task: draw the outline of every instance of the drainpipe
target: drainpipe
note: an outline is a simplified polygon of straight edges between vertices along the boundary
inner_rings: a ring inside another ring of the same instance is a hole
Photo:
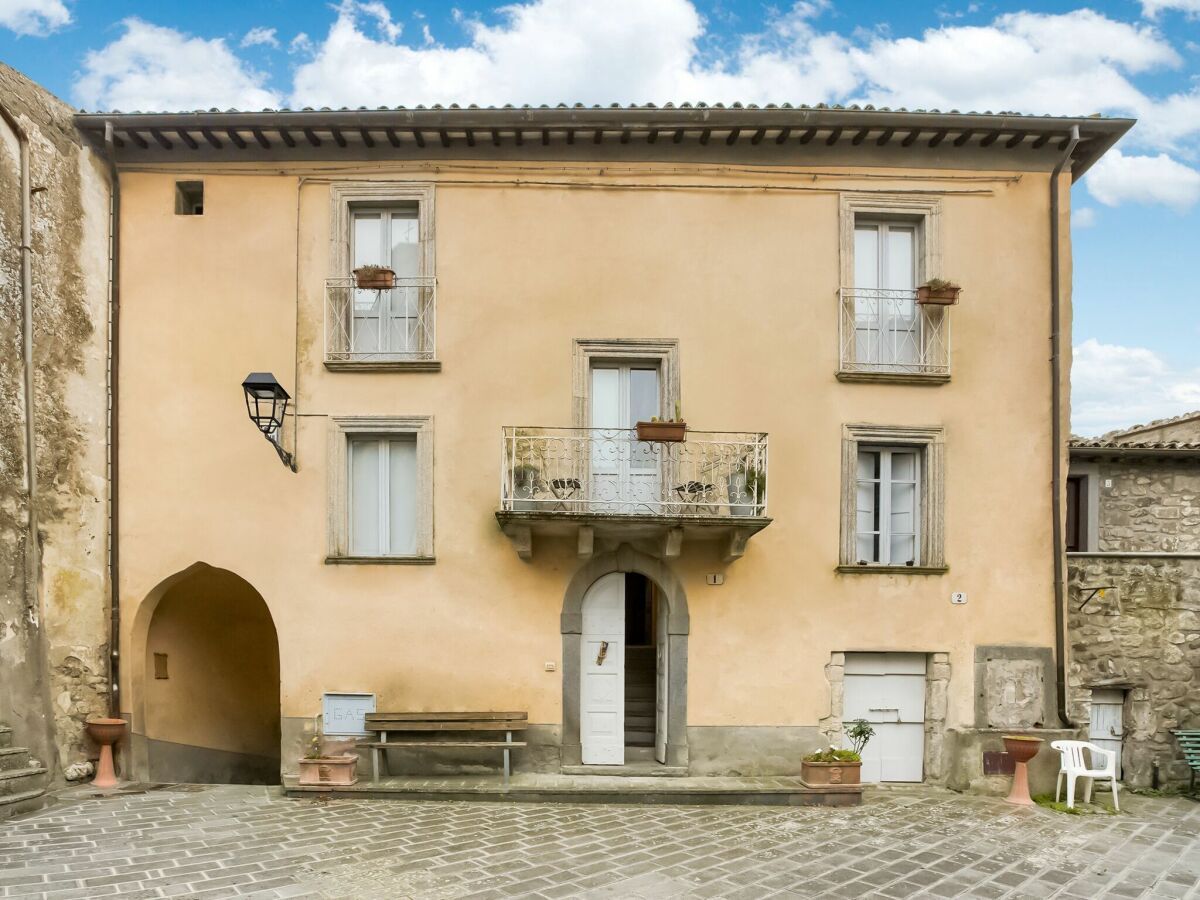
[[[119,544],[119,427],[119,387],[118,383],[120,338],[119,325],[119,283],[120,189],[115,154],[113,125],[106,121],[104,141],[110,176],[109,294],[109,347],[107,371],[107,390],[109,405],[107,428],[109,508],[108,571],[110,591],[110,605],[109,716],[119,718],[121,711],[121,700],[119,695],[120,649]]]
[[[1064,578],[1065,550],[1063,542],[1062,511],[1063,476],[1062,467],[1063,438],[1061,420],[1062,405],[1061,370],[1060,217],[1059,176],[1080,140],[1079,129],[1076,125],[1071,128],[1070,138],[1060,159],[1052,171],[1049,182],[1050,205],[1051,373],[1052,433],[1052,533],[1054,576],[1056,691],[1059,715],[1064,725],[1073,728],[1076,724],[1069,718],[1067,704],[1066,637],[1067,616]]]
[[[24,129],[6,107],[0,104],[0,115],[16,136],[20,150],[21,230],[20,244],[21,258],[22,320],[23,336],[22,353],[25,425],[25,486],[27,493],[27,538],[25,560],[26,615],[31,626],[39,627],[38,587],[40,562],[36,496],[37,488],[36,442],[34,396],[32,281],[31,193],[30,158],[28,137]]]

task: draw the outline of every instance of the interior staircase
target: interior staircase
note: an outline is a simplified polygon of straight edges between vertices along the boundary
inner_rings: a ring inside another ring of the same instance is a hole
[[[45,790],[47,769],[31,758],[29,750],[25,747],[13,746],[13,731],[8,726],[0,725],[0,820],[15,815],[40,809],[47,801]]]
[[[655,742],[655,716],[656,682],[655,675],[656,647],[627,646],[626,650],[625,699],[625,743],[627,747],[653,747]]]

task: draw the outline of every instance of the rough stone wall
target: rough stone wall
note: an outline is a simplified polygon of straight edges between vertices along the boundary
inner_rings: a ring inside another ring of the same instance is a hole
[[[81,727],[87,715],[108,711],[108,594],[106,578],[107,485],[105,467],[107,301],[109,188],[106,165],[92,149],[82,144],[73,126],[70,108],[12,69],[0,63],[0,97],[29,135],[31,157],[36,461],[39,482],[36,503],[42,565],[34,608],[27,606],[23,556],[28,541],[25,463],[20,255],[21,201],[18,141],[0,122],[0,721],[10,721],[17,742],[35,749],[54,772],[89,755]]]
[[[1099,461],[1098,549],[1102,552],[1200,552],[1200,461],[1171,460],[1150,457]]]
[[[1123,767],[1127,784],[1141,787],[1151,786],[1155,761],[1159,765],[1161,785],[1186,785],[1189,771],[1178,751],[1171,729],[1200,729],[1200,559],[1072,557],[1069,561],[1068,627],[1071,642],[1068,702],[1071,718],[1085,727],[1090,720],[1090,693],[1092,688],[1125,688]],[[1082,612],[1079,607],[1091,591],[1080,589],[1110,584],[1116,588],[1090,600]]]

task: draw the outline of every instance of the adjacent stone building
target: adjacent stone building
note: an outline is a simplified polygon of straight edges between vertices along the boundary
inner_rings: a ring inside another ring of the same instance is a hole
[[[1171,730],[1200,728],[1200,411],[1186,415],[1071,443],[1068,488],[1067,548],[1069,568],[1070,716],[1096,740],[1120,749],[1125,782],[1140,787],[1186,784],[1189,775]]]
[[[28,747],[28,760],[1,768],[26,774],[0,783],[0,816],[8,798],[28,795],[91,754],[82,731],[85,717],[109,710],[108,492],[106,475],[109,204],[109,169],[104,159],[79,136],[66,105],[12,69],[0,63],[0,349],[0,746]],[[30,233],[28,291],[22,269],[24,226]],[[24,325],[27,305],[32,317],[32,358],[27,357]],[[28,160],[27,178],[22,178],[22,157]],[[25,389],[32,377],[32,407]]]

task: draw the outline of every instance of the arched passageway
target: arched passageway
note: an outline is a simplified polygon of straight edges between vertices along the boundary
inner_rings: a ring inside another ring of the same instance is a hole
[[[169,581],[153,603],[145,633],[141,715],[149,779],[167,782],[265,784],[280,783],[280,732],[279,651],[275,626],[263,597],[247,582],[232,572],[199,563]]]

